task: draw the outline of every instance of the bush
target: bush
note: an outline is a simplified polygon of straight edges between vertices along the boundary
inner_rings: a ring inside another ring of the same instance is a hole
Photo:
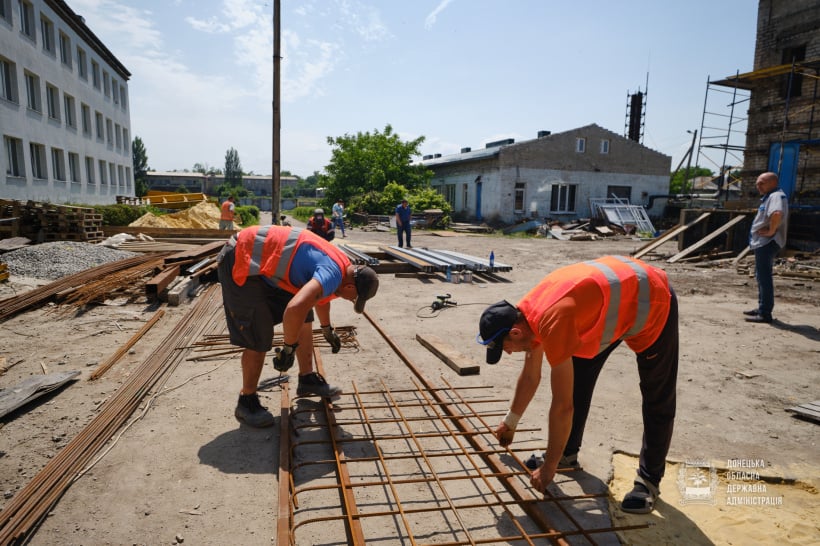
[[[237,217],[243,227],[246,227],[259,224],[260,212],[259,208],[254,205],[249,205],[245,206],[236,206],[234,210]]]
[[[143,206],[137,206],[122,204],[115,204],[113,205],[98,205],[93,207],[96,212],[102,215],[103,221],[103,225],[118,226],[127,226],[142,216],[149,212],[158,215],[164,214],[160,210],[154,207],[145,205]]]

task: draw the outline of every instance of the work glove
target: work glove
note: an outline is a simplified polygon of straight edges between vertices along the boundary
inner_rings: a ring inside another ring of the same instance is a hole
[[[331,324],[326,326],[321,326],[322,333],[325,339],[330,345],[332,349],[332,353],[335,354],[339,352],[341,348],[341,340],[339,336],[335,332]]]
[[[282,348],[277,348],[273,360],[273,366],[277,371],[284,372],[288,370],[293,366],[295,357],[295,351],[299,343],[291,344],[284,343]]]
[[[517,426],[521,416],[515,413],[511,410],[509,410],[502,422],[495,430],[495,434],[498,439],[501,446],[506,447],[512,443]]]

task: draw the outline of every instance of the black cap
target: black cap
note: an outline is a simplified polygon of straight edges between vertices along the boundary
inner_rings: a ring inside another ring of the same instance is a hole
[[[363,312],[366,301],[375,296],[379,286],[379,281],[377,273],[368,266],[357,266],[354,271],[354,280],[357,292],[357,297],[354,304],[354,310],[357,314]]]
[[[506,335],[514,325],[518,317],[518,312],[517,308],[505,300],[490,306],[482,313],[479,324],[479,334],[477,338],[478,343],[487,346],[486,361],[489,364],[495,364],[500,360],[503,350],[503,340]]]

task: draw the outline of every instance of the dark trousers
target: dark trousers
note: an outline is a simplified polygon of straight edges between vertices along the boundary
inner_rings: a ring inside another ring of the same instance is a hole
[[[666,323],[658,339],[646,350],[636,355],[639,373],[644,430],[639,465],[639,475],[657,485],[665,472],[665,462],[672,438],[676,405],[676,386],[679,354],[678,309],[676,294],[672,291],[669,314]],[[569,455],[577,453],[580,449],[594,389],[599,373],[610,354],[620,343],[620,341],[611,345],[596,357],[589,359],[573,357],[574,379],[573,401],[574,405],[572,429],[564,454]]]
[[[776,242],[773,240],[767,244],[754,250],[755,262],[755,275],[758,285],[758,309],[760,316],[768,319],[772,319],[772,312],[774,305],[773,266],[775,258],[779,252],[780,248]]]
[[[411,226],[409,222],[405,222],[401,225],[397,226],[398,246],[403,248],[403,234],[406,234],[406,243],[409,248],[411,245]]]

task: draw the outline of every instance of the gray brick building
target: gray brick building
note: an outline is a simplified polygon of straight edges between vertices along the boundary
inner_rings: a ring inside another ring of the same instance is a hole
[[[421,163],[434,172],[431,185],[446,197],[453,209],[454,216],[459,219],[512,223],[528,218],[570,221],[591,216],[590,199],[619,197],[633,204],[646,204],[650,196],[668,193],[671,164],[670,157],[594,124],[555,134],[544,131],[538,133],[537,138],[517,143],[510,139],[488,144],[481,150],[462,149],[461,153],[447,156],[425,156]],[[650,214],[662,214],[662,201],[657,211],[649,210]]]

